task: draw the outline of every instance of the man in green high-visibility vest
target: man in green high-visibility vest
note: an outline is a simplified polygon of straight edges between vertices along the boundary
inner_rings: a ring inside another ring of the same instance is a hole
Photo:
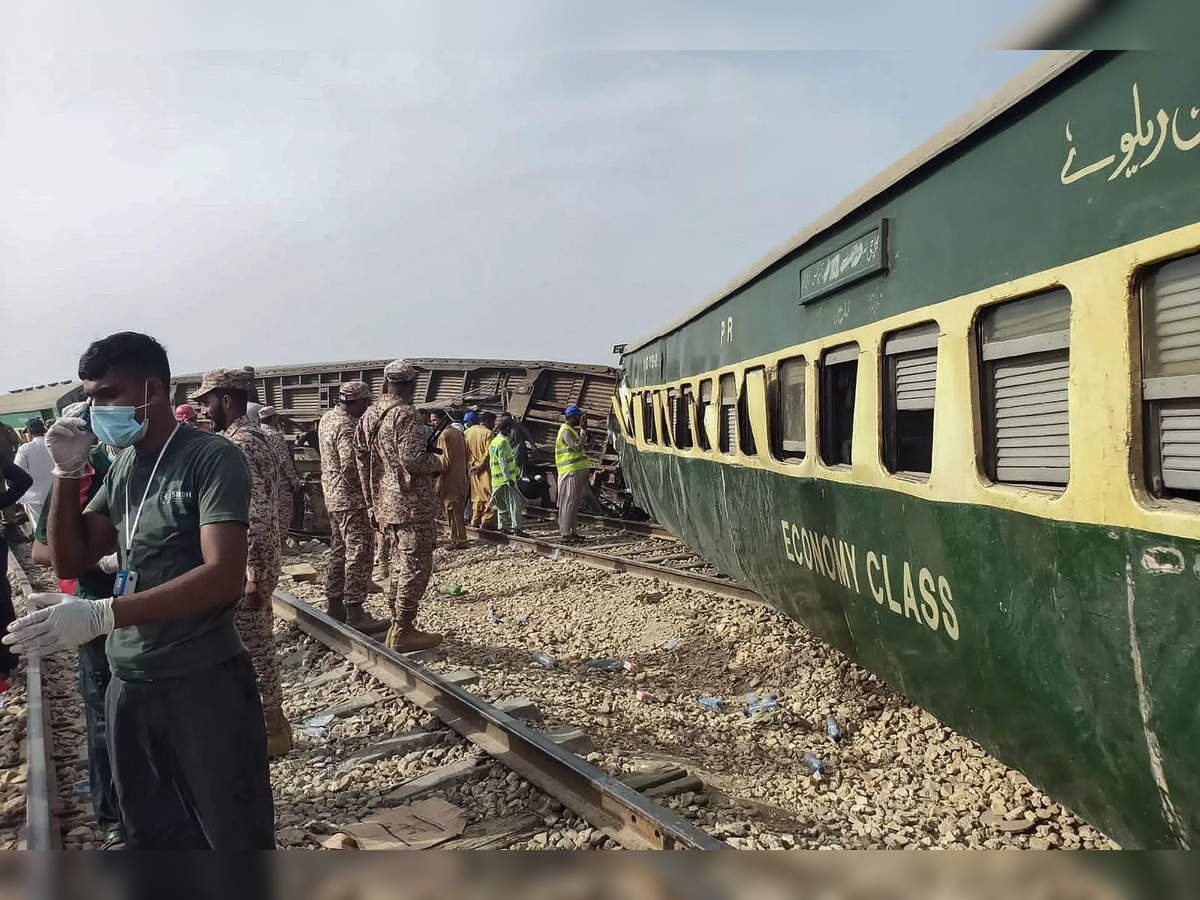
[[[518,488],[520,470],[516,463],[511,439],[516,426],[510,414],[504,413],[498,418],[495,436],[488,447],[491,476],[491,506],[497,510],[499,530],[504,533],[522,536],[526,534],[520,527],[522,523],[524,500]]]
[[[573,543],[582,540],[577,533],[579,507],[588,490],[589,461],[585,451],[582,424],[584,417],[583,410],[573,404],[565,409],[565,422],[560,426],[555,443],[555,458],[558,480],[558,519],[560,538],[563,542]]]

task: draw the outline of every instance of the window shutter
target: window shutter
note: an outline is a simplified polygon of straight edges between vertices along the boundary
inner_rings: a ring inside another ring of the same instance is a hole
[[[732,455],[735,451],[735,442],[737,438],[737,400],[734,385],[734,377],[730,375],[723,375],[720,380],[721,428],[720,448],[722,452]]]
[[[996,446],[996,477],[998,481],[1067,484],[1069,473],[1068,383],[1069,360],[1066,352],[1056,352],[994,361],[994,430]]]
[[[782,417],[781,427],[782,435],[782,449],[787,453],[803,455],[806,451],[805,411],[805,374],[806,364],[804,357],[784,362],[781,366],[781,386],[782,396],[780,406]]]
[[[733,444],[736,438],[737,430],[737,409],[736,405],[722,405],[723,421],[722,450],[727,453],[734,453],[734,448]]]
[[[1155,377],[1200,374],[1200,255],[1166,264],[1149,278],[1148,303],[1145,313],[1147,337],[1145,347],[1147,376]]]
[[[1159,426],[1162,480],[1165,487],[1180,490],[1200,490],[1200,400],[1194,399],[1177,402],[1163,403],[1159,410]]]
[[[896,410],[932,410],[934,406],[937,360],[937,351],[934,349],[897,357],[895,362]]]

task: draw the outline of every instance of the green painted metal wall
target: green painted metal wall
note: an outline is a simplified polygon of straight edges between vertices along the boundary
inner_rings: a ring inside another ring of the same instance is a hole
[[[0,421],[13,427],[20,429],[24,428],[28,419],[37,416],[44,419],[56,417],[57,413],[53,408],[34,409],[33,410],[0,414]]]

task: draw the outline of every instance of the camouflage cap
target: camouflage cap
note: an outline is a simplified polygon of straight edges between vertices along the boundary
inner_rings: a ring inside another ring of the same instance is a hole
[[[252,369],[244,367],[235,369],[231,368],[215,369],[204,373],[200,386],[189,396],[188,400],[198,400],[214,390],[231,390],[248,391],[253,384],[254,373]]]
[[[343,401],[353,401],[361,399],[369,399],[371,395],[370,387],[364,381],[357,380],[342,383],[339,388],[339,399]]]
[[[402,359],[397,359],[388,364],[384,369],[384,375],[386,380],[393,382],[404,382],[414,380],[417,374],[416,369],[413,365],[406,360]]]

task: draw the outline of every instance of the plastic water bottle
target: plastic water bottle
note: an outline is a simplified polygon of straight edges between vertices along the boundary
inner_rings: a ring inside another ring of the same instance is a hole
[[[439,593],[448,596],[461,596],[463,593],[461,586],[457,584],[445,584],[439,587]]]
[[[803,756],[803,760],[810,773],[817,774],[825,774],[825,768],[821,760],[817,756],[807,751]]]
[[[771,709],[777,707],[778,703],[778,698],[776,694],[770,694],[759,698],[755,693],[747,694],[746,701],[746,706],[743,712],[747,716],[751,716],[759,712]]]
[[[607,672],[615,672],[620,671],[623,667],[622,661],[604,658],[596,658],[588,661],[588,667]]]
[[[707,695],[701,695],[696,698],[699,704],[712,711],[718,711],[724,708],[725,704],[721,698]]]
[[[545,668],[549,669],[557,667],[558,663],[557,659],[551,655],[545,652],[539,652],[533,655],[533,664]]]
[[[832,716],[828,716],[825,720],[825,730],[830,739],[837,743],[842,737],[842,733],[836,719]]]
[[[485,621],[490,624],[497,624],[500,620],[495,611],[493,602],[489,599],[485,617]]]

